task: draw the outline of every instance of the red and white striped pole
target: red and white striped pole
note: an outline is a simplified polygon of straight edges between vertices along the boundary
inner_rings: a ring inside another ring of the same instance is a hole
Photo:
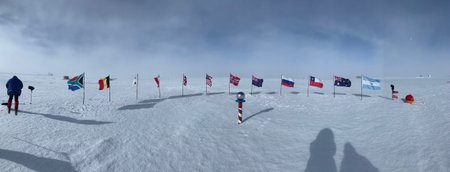
[[[236,101],[238,104],[238,122],[236,123],[241,124],[243,121],[243,114],[242,110],[243,108],[243,104],[245,101],[245,94],[243,92],[239,92],[237,95],[237,97]]]
[[[242,102],[238,102],[238,124],[241,124],[242,123],[243,113],[242,114],[243,103]]]

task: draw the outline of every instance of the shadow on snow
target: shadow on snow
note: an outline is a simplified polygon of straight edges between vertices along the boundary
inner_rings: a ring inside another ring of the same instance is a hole
[[[261,110],[261,111],[254,114],[250,116],[249,116],[242,121],[243,123],[250,119],[251,118],[255,116],[260,115],[260,114],[269,112],[273,110],[275,108],[266,108],[268,109]]]
[[[334,135],[331,129],[326,128],[321,130],[314,141],[310,145],[310,158],[307,163],[307,168],[306,166],[305,172],[337,172],[336,162],[335,164],[334,156],[336,153],[336,144],[334,139]],[[341,163],[340,172],[379,172],[379,170],[371,164],[369,160],[363,156],[359,155],[356,150],[351,144],[347,142],[344,147],[344,157]]]
[[[67,122],[79,124],[90,125],[100,125],[114,123],[112,122],[103,121],[89,120],[81,120],[69,117],[64,116],[47,114],[41,113],[32,112],[24,111],[20,111],[18,112],[28,113],[26,114],[40,115],[50,119]]]
[[[4,159],[15,163],[20,164],[32,170],[40,172],[57,171],[72,172],[76,172],[75,168],[73,167],[71,163],[68,162],[55,159],[45,158],[22,152],[0,149],[0,159]]]

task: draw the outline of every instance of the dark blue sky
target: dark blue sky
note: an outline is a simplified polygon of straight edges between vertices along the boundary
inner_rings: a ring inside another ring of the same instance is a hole
[[[352,76],[362,74],[381,76],[416,76],[422,74],[450,76],[450,21],[450,0],[413,0],[395,1],[381,0],[377,1],[357,0],[338,1],[334,0],[311,0],[305,1],[295,0],[212,0],[160,1],[86,0],[68,1],[50,0],[36,1],[14,0],[0,0],[0,71],[4,72],[73,74],[84,71],[102,75],[106,73],[125,75],[144,72],[178,75],[183,72],[193,75],[202,75],[207,72],[217,75],[225,75],[230,72],[246,76],[253,74],[274,77],[283,74],[302,77],[310,74],[325,77],[335,74]]]

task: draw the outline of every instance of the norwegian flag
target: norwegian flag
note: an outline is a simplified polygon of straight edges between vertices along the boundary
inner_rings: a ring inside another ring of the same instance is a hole
[[[187,86],[187,81],[188,83],[186,75],[183,75],[183,85],[186,86]]]
[[[212,87],[212,77],[207,74],[206,75],[206,85],[209,85],[207,86]]]
[[[155,81],[158,88],[160,87],[160,81],[159,80],[160,76],[159,75],[153,79],[155,80]]]
[[[234,86],[238,86],[240,79],[238,76],[233,76],[235,75],[230,74],[230,84],[233,84]]]

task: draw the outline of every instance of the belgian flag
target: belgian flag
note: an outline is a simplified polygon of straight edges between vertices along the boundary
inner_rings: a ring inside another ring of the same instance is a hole
[[[99,85],[99,90],[104,90],[108,88],[110,88],[110,76],[106,76],[108,77],[103,78],[98,81]]]

